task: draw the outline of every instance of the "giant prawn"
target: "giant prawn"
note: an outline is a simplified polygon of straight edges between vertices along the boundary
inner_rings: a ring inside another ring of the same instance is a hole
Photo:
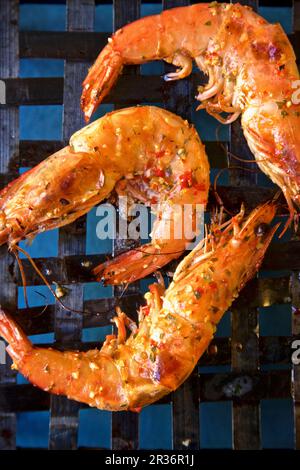
[[[202,208],[206,205],[209,187],[209,166],[205,150],[193,126],[176,115],[159,108],[148,106],[141,106],[111,112],[75,133],[71,138],[68,146],[52,155],[8,185],[0,194],[0,245],[6,243],[17,254],[19,241],[24,238],[30,238],[38,233],[68,224],[87,212],[110,194],[114,190],[119,194],[151,206],[157,217],[153,226],[151,242],[121,255],[95,268],[96,275],[108,283],[127,283],[146,276],[182,254],[198,229],[197,203]],[[186,204],[190,209],[184,220],[182,209]],[[188,220],[190,224],[189,234],[182,225]]]
[[[201,102],[200,108],[204,108],[223,123],[232,123],[240,114],[244,134],[260,168],[282,189],[288,204],[291,218],[295,212],[294,204],[300,206],[300,134],[298,130],[300,122],[300,110],[296,96],[299,75],[293,50],[288,38],[279,24],[270,24],[248,7],[237,4],[231,4],[212,2],[167,10],[158,15],[146,17],[125,26],[115,33],[101,52],[88,74],[83,84],[82,107],[87,121],[98,105],[109,92],[125,64],[139,64],[162,59],[176,66],[177,70],[164,76],[166,81],[184,78],[191,73],[193,59],[202,71],[209,76],[208,83],[200,88],[196,98]],[[228,114],[225,119],[223,113]]]
[[[118,327],[118,335],[108,335],[101,349],[85,352],[65,352],[33,346],[27,337],[7,313],[0,311],[0,334],[9,344],[7,350],[14,362],[13,367],[18,370],[35,385],[54,394],[60,394],[95,407],[116,411],[140,408],[153,402],[179,387],[192,371],[212,339],[219,321],[246,282],[255,274],[277,227],[270,227],[277,209],[273,201],[255,209],[246,220],[243,211],[222,226],[215,224],[210,233],[177,267],[172,283],[166,291],[162,283],[153,284],[145,296],[147,304],[139,309],[139,326],[119,309],[114,320]],[[128,339],[126,327],[132,330]]]

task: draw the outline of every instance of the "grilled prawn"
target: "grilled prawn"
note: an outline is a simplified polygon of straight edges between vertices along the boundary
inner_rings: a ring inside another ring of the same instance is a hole
[[[200,4],[167,10],[158,15],[146,17],[127,25],[115,33],[98,57],[83,83],[82,106],[86,119],[89,119],[94,110],[109,92],[125,64],[138,64],[161,59],[174,64],[177,68],[176,72],[165,75],[165,80],[174,80],[184,78],[191,73],[193,59],[201,70],[209,76],[208,82],[204,87],[200,87],[197,99],[202,102],[199,108],[204,108],[223,123],[233,122],[240,114],[244,134],[260,168],[283,190],[292,217],[294,210],[293,202],[300,206],[300,134],[298,130],[300,122],[299,94],[295,88],[299,85],[299,76],[294,53],[286,35],[279,24],[271,25],[248,7],[237,4],[219,4],[215,2],[210,4]],[[221,113],[227,113],[227,119]]]
[[[209,166],[205,150],[194,128],[177,116],[160,108],[144,106],[124,109],[110,113],[77,132],[71,137],[69,145],[51,156],[7,186],[0,194],[0,244],[7,243],[12,250],[22,238],[31,237],[40,232],[65,225],[75,220],[109,195],[114,188],[120,195],[127,195],[129,199],[151,205],[157,216],[152,233],[152,242],[142,246],[140,250],[132,250],[98,267],[95,271],[98,277],[109,283],[131,282],[147,275],[181,255],[189,241],[197,231],[197,204],[205,206],[208,197],[209,181]],[[190,231],[184,230],[181,209],[185,205],[189,205]]]
[[[140,308],[138,328],[120,309],[115,320],[118,327],[118,335],[108,335],[102,349],[84,352],[65,352],[33,346],[26,336],[7,313],[0,311],[0,334],[9,344],[7,350],[14,362],[13,367],[17,369],[35,385],[54,394],[61,394],[101,409],[116,410],[135,409],[150,404],[178,387],[190,374],[212,339],[218,322],[246,282],[255,274],[276,229],[269,226],[275,214],[275,203],[268,203],[259,207],[245,220],[242,212],[221,227],[216,225],[208,237],[195,248],[178,266],[172,282],[167,290],[160,284],[153,284],[145,297],[148,305]],[[126,340],[126,326],[133,331]]]

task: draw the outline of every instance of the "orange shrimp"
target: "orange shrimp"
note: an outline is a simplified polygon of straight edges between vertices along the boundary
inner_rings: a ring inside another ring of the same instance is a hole
[[[172,282],[166,292],[162,284],[153,284],[145,297],[148,304],[139,310],[139,328],[122,312],[118,309],[118,317],[114,319],[119,327],[119,334],[107,336],[102,349],[85,352],[65,352],[33,346],[26,336],[7,313],[0,311],[0,334],[9,344],[7,350],[14,362],[13,367],[17,369],[35,385],[54,394],[61,394],[73,399],[101,409],[116,410],[136,409],[150,404],[179,387],[192,371],[212,339],[219,321],[246,282],[255,274],[278,225],[271,228],[270,224],[276,212],[275,204],[271,202],[256,208],[246,220],[242,212],[221,227],[215,224],[210,234],[178,266]],[[126,326],[133,330],[126,341]]]
[[[68,224],[86,212],[109,195],[113,189],[122,194],[151,206],[157,215],[152,232],[152,242],[142,246],[140,250],[132,250],[96,268],[95,272],[98,277],[109,283],[131,282],[151,273],[182,254],[192,236],[185,230],[180,231],[178,225],[182,225],[180,209],[187,203],[190,207],[190,225],[197,231],[197,204],[204,207],[207,201],[209,186],[209,165],[204,148],[195,129],[179,117],[160,108],[145,106],[124,109],[110,113],[75,133],[70,140],[70,145],[54,154],[7,186],[0,194],[0,244],[8,243],[9,247],[13,250],[21,239],[31,237],[40,232]]]
[[[193,59],[201,70],[209,76],[208,84],[199,88],[197,99],[202,103],[198,108],[204,108],[223,123],[233,122],[240,114],[244,134],[260,168],[282,189],[288,204],[291,218],[295,211],[293,204],[300,205],[300,134],[298,130],[300,122],[300,109],[296,95],[299,76],[294,53],[288,38],[279,24],[271,25],[248,7],[237,4],[221,4],[213,2],[209,4],[199,4],[167,10],[158,15],[146,17],[127,25],[115,33],[90,70],[83,84],[82,107],[87,121],[98,105],[109,92],[125,64],[138,64],[161,59],[171,63],[178,67],[176,72],[167,74],[164,80],[174,80],[184,78],[191,73]],[[222,113],[230,114],[226,118],[222,117]]]

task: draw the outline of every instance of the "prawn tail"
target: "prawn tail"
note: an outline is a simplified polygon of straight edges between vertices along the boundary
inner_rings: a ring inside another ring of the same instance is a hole
[[[29,340],[25,334],[21,329],[5,311],[0,307],[0,336],[10,345],[7,347],[7,351],[13,359],[18,363],[24,356],[24,355],[32,350],[32,344]]]
[[[109,43],[101,52],[93,65],[90,69],[89,72],[82,85],[83,89],[81,99],[81,107],[87,122],[90,120],[91,116],[105,96],[107,95],[113,86],[122,70],[123,66],[123,60],[120,53],[113,49],[112,45]]]

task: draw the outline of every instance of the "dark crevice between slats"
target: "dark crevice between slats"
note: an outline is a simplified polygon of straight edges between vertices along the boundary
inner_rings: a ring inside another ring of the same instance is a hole
[[[155,75],[129,76],[130,68],[120,77],[115,86],[111,91],[109,95],[104,98],[103,103],[119,103],[127,106],[136,105],[142,102],[147,103],[157,103],[167,101],[173,95],[178,82],[165,82],[162,77]],[[0,77],[6,83],[6,101],[7,105],[38,105],[63,104],[63,95],[64,79],[59,77],[20,78],[13,78],[8,79]],[[199,73],[180,81],[180,83],[187,83],[191,82],[195,95],[197,86],[204,82],[203,74]],[[6,105],[0,105],[0,108],[5,108]],[[78,108],[78,114],[80,115],[80,111]]]
[[[198,391],[195,395],[198,405],[200,401],[205,402],[232,401],[237,406],[246,406],[263,399],[274,399],[291,398],[292,394],[291,387],[291,370],[278,370],[274,371],[257,373],[244,373],[236,374],[232,373],[222,374],[206,374],[202,373],[200,377],[195,376],[195,384]],[[11,413],[30,411],[39,411],[49,409],[50,398],[49,394],[28,384],[16,385],[7,384],[5,385],[0,385],[0,412]],[[153,405],[171,403],[172,395],[168,395]],[[87,408],[87,404],[77,403],[70,400],[73,405],[81,409]]]
[[[76,32],[78,31],[68,32],[36,31],[21,31],[19,35],[20,53],[20,58],[44,58],[63,59],[75,61],[83,61],[90,62],[94,61],[101,50],[107,44],[107,40],[112,34],[108,32]],[[300,32],[296,31],[288,36],[294,48],[297,57],[299,58],[300,44]]]

